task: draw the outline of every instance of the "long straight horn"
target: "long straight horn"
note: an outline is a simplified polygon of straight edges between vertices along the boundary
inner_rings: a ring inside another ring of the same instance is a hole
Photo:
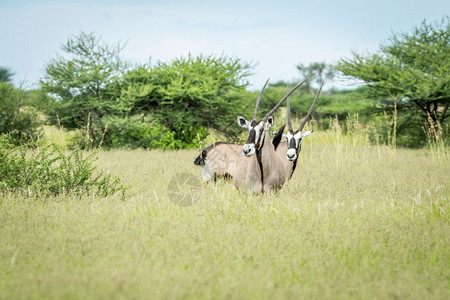
[[[277,105],[270,110],[262,120],[265,122],[268,118],[270,116],[274,113],[289,96],[298,88],[310,78],[308,78],[303,81],[299,83],[284,96],[277,104]]]
[[[259,106],[263,93],[264,90],[270,79],[269,77],[264,85],[262,89],[263,90],[261,90],[256,103],[253,117],[253,120],[256,120],[257,118],[257,114]]]
[[[286,101],[287,101],[287,119],[288,131],[292,131],[292,124],[290,114],[290,97],[288,97]],[[287,92],[288,90],[289,85],[287,82]]]
[[[317,100],[318,99],[321,92],[322,88],[324,84],[323,81],[322,83],[310,108],[306,116],[300,125],[298,130],[297,131],[297,132],[301,131],[306,123],[310,117],[312,113],[314,106]]]

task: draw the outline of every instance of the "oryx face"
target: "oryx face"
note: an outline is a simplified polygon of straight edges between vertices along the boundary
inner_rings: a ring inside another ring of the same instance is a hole
[[[243,116],[238,116],[237,119],[238,125],[248,130],[248,138],[246,142],[243,147],[243,155],[250,156],[256,153],[257,149],[258,151],[263,143],[264,136],[264,130],[267,130],[273,126],[273,117],[271,116],[267,118],[267,121],[262,120],[260,121],[253,120],[248,122]]]
[[[283,134],[284,138],[286,138],[288,147],[286,158],[290,161],[294,161],[298,158],[298,154],[301,148],[301,143],[304,137],[309,136],[312,132],[313,131],[308,131],[303,134],[301,131],[297,131],[289,130],[287,134]]]

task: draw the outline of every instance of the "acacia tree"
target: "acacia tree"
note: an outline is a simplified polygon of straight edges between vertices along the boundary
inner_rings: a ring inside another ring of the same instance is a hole
[[[120,53],[124,46],[120,43],[108,45],[102,39],[94,33],[82,32],[78,35],[72,37],[60,47],[64,54],[50,60],[45,67],[45,74],[41,81],[42,90],[52,97],[56,104],[56,112],[62,125],[68,128],[82,128],[89,124],[89,130],[95,139],[92,125],[114,108],[119,90],[119,80],[128,66],[120,57]]]
[[[307,92],[314,94],[314,92],[312,89],[312,84],[320,85],[327,80],[333,79],[335,75],[335,70],[333,66],[329,65],[324,62],[314,62],[307,65],[301,64],[301,63],[297,65],[297,70],[302,74],[303,78],[311,78],[303,85]]]
[[[353,58],[341,60],[336,68],[345,75],[355,77],[365,82],[369,88],[369,95],[377,99],[394,100],[399,107],[419,114],[433,126],[438,122],[444,123],[449,114],[448,109],[450,101],[450,28],[449,17],[444,17],[441,22],[431,23],[424,21],[410,33],[404,33],[394,34],[385,45],[381,45],[378,53],[364,55],[353,52]]]
[[[20,143],[39,138],[40,134],[40,123],[37,111],[26,102],[26,98],[24,92],[16,88],[11,84],[7,82],[0,82],[0,134],[7,133],[15,142]]]

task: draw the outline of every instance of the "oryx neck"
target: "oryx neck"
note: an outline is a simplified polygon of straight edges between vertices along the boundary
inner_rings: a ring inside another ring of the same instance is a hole
[[[263,158],[263,154],[266,156],[271,154],[268,154],[268,149],[271,145],[269,141],[270,140],[268,136],[269,134],[269,129],[264,129],[261,139],[261,145],[256,151],[256,155],[259,167],[260,167],[261,178],[262,188],[262,192],[264,192],[264,170],[269,167],[265,162],[268,158],[264,157],[264,161]]]

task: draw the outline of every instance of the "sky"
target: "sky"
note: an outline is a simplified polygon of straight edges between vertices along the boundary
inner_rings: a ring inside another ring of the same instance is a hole
[[[65,1],[47,0],[0,0],[0,66],[7,67],[14,73],[14,83],[25,88],[35,88],[46,64],[54,57],[63,53],[60,47],[68,38],[81,32],[93,32],[101,36],[106,43],[127,42],[121,54],[128,62],[141,64],[160,61],[167,62],[188,55],[224,55],[236,57],[255,64],[254,74],[248,78],[251,89],[259,89],[268,77],[273,82],[284,80],[294,81],[302,78],[295,65],[316,62],[336,63],[339,59],[352,57],[352,52],[373,53],[395,33],[409,32],[425,19],[429,22],[439,21],[446,15],[450,15],[450,1],[446,0],[307,0],[250,1],[246,0],[203,1],[187,0],[69,0]],[[338,81],[327,86],[343,87],[343,82]]]

